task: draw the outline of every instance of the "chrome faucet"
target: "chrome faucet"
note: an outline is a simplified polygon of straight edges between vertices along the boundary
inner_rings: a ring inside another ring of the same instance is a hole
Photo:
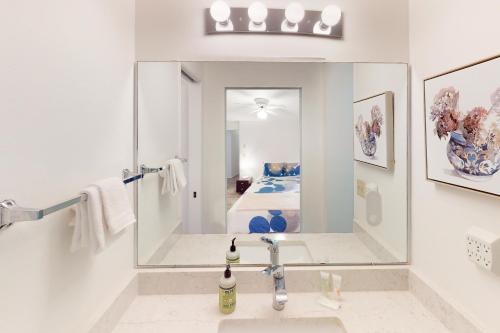
[[[270,252],[270,258],[271,264],[261,272],[264,274],[273,277],[274,282],[273,297],[273,308],[279,311],[283,310],[288,299],[287,292],[285,288],[284,266],[279,264],[279,242],[262,235],[261,240],[269,245],[268,248]]]

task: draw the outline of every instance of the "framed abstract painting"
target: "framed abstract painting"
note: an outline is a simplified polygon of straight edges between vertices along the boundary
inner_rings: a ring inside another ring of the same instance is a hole
[[[385,92],[380,94],[354,102],[353,111],[354,153],[354,160],[387,169],[391,168],[393,161],[393,140],[394,136],[393,119],[394,115],[393,106],[393,92]]]
[[[447,72],[424,80],[425,127],[427,179],[495,195],[500,195],[500,141],[500,55],[480,62]]]

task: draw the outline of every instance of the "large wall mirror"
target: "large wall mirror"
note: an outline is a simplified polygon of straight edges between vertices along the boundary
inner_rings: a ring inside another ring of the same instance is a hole
[[[138,169],[142,169],[144,177],[137,185],[137,265],[167,267],[224,265],[233,240],[239,256],[238,265],[268,265],[269,253],[260,238],[264,235],[280,241],[280,261],[288,265],[321,264],[382,264],[405,263],[408,257],[408,160],[409,156],[408,69],[406,64],[377,63],[273,62],[139,62],[137,66],[136,153]]]

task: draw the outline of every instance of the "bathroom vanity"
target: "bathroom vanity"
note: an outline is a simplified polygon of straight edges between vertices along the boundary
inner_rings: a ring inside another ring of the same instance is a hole
[[[138,62],[136,66],[137,92],[135,139],[137,167],[147,171],[136,185],[137,224],[136,235],[138,276],[118,303],[125,314],[119,319],[111,314],[96,325],[116,332],[260,332],[406,333],[443,332],[460,327],[460,332],[481,332],[408,268],[409,209],[409,166],[408,65],[395,63],[265,62],[182,62]],[[236,310],[228,316],[219,312],[217,289],[226,261],[226,252],[235,238],[234,244],[239,254],[239,262],[231,264],[232,275],[236,278]],[[334,273],[342,278],[341,299],[327,307],[320,299],[324,292],[319,272]],[[164,191],[165,178],[158,175],[172,161],[177,161],[188,182],[174,191]],[[252,179],[243,185],[240,179]]]
[[[137,332],[201,332],[212,333],[270,331],[274,332],[349,333],[400,332],[420,333],[425,332],[442,333],[449,332],[438,318],[439,311],[433,312],[431,308],[425,307],[416,294],[417,283],[406,267],[380,267],[372,269],[359,267],[327,269],[342,276],[345,284],[340,310],[333,310],[318,304],[319,293],[319,275],[316,269],[291,268],[286,272],[289,301],[283,311],[275,311],[271,305],[271,282],[253,269],[240,269],[233,272],[238,280],[239,290],[236,311],[230,315],[224,315],[218,312],[218,300],[215,292],[214,283],[219,275],[219,271],[184,270],[162,270],[139,273],[137,284],[138,293],[113,331],[114,333]],[[446,310],[446,305],[441,304],[441,308]],[[453,312],[448,312],[447,316],[452,316]]]

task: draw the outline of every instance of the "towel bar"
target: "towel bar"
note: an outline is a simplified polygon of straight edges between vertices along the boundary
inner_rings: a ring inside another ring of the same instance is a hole
[[[8,227],[14,223],[24,221],[33,221],[42,219],[46,216],[55,212],[76,204],[86,199],[86,194],[82,194],[70,199],[44,209],[19,207],[14,200],[10,199],[6,200],[0,202],[0,229]],[[136,181],[144,177],[143,173],[136,174],[127,169],[123,169],[123,183],[126,184]]]
[[[140,166],[140,170],[141,174],[156,173],[163,170],[165,168],[163,167],[154,168],[148,167],[146,165],[142,164]]]
[[[141,174],[156,173],[160,172],[160,171],[164,170],[165,167],[148,167],[144,164],[141,164],[140,166],[140,170]],[[179,159],[181,162],[186,163],[189,161],[185,158],[180,157],[176,155],[175,155],[174,159]]]

